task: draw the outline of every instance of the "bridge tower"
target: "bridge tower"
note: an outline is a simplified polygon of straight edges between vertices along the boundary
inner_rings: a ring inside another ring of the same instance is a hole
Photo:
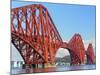
[[[95,62],[95,56],[92,44],[89,44],[89,45],[86,52],[87,60],[87,64],[94,64]]]

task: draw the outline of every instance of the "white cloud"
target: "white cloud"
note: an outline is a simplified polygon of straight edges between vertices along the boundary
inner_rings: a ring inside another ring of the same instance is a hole
[[[13,44],[11,46],[11,60],[14,61],[23,61],[23,60],[20,54],[16,48],[15,48]]]
[[[95,48],[95,39],[94,38],[90,40],[83,40],[84,45],[85,49],[86,51],[90,42],[91,43],[93,47],[94,50]]]
[[[58,49],[58,50],[56,54],[56,57],[63,57],[69,55],[70,55],[68,50],[63,48],[62,48]]]

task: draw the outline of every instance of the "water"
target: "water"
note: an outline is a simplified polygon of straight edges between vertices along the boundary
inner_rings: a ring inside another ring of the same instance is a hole
[[[31,74],[37,73],[50,72],[57,72],[66,71],[70,71],[83,70],[89,70],[96,69],[96,65],[82,65],[80,66],[62,66],[54,67],[44,68],[32,69],[33,68],[29,69],[15,68],[14,67],[11,71],[11,74],[24,74],[33,73]]]

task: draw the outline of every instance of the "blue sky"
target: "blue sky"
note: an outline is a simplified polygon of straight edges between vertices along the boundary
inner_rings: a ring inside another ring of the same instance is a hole
[[[48,10],[53,20],[55,25],[63,40],[66,40],[71,38],[75,33],[79,33],[85,41],[86,40],[92,40],[90,39],[95,38],[95,23],[96,25],[95,20],[95,6],[86,5],[82,5],[66,4],[59,4],[49,3],[45,3],[41,2],[41,3],[32,2],[12,1],[12,8],[15,8],[27,5],[34,4],[34,3],[37,4],[41,4],[45,6]]]

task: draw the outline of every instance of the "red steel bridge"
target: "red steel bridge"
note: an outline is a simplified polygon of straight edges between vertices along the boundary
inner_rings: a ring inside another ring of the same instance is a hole
[[[81,35],[79,34],[75,34],[71,39],[69,42],[63,42],[62,38],[61,38],[59,33],[56,28],[52,19],[47,9],[48,8],[46,8],[40,4],[32,4],[34,5],[25,6],[17,8],[13,8],[11,11],[11,40],[12,44],[16,47],[23,59],[26,65],[27,64],[33,64],[50,63],[54,63],[55,61],[55,56],[59,48],[64,48],[69,51],[71,59],[71,64],[84,64],[84,59],[86,54],[87,56],[87,63],[92,64],[94,64],[95,55],[94,54],[92,44],[89,44],[89,45],[86,52],[85,50]]]

